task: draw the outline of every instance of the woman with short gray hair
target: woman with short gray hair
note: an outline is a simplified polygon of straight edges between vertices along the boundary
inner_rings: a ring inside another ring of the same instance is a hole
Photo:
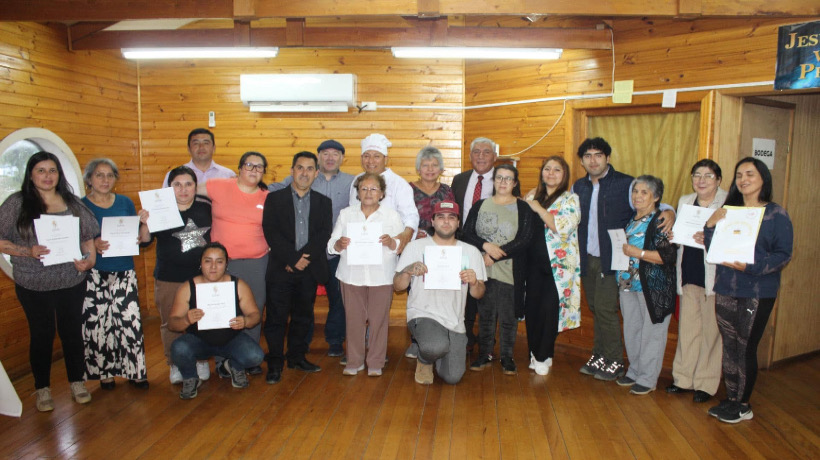
[[[617,277],[623,322],[625,344],[629,363],[628,372],[617,380],[617,385],[630,387],[630,394],[645,395],[655,390],[663,359],[671,313],[675,310],[677,250],[658,227],[659,207],[663,194],[663,182],[654,176],[642,175],[632,183],[631,199],[635,213],[625,229],[627,241],[622,248],[624,254],[629,257],[628,269],[617,271]]]
[[[444,159],[440,150],[432,146],[426,146],[419,151],[416,160],[416,169],[420,179],[410,184],[413,190],[414,198],[420,217],[418,230],[416,238],[422,238],[432,234],[432,219],[433,209],[438,202],[449,200],[455,201],[454,195],[449,185],[440,182],[440,177],[444,170]]]

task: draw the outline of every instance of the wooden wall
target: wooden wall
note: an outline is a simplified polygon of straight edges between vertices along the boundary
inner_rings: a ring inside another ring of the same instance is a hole
[[[634,80],[634,91],[645,91],[764,81],[773,80],[778,26],[803,21],[795,19],[689,20],[658,20],[618,19],[611,21],[614,37],[615,80]],[[534,143],[558,121],[554,131],[529,152],[522,154],[520,165],[522,190],[536,186],[541,159],[552,154],[563,155],[573,167],[573,180],[584,174],[576,159],[575,151],[584,131],[584,118],[573,115],[574,109],[583,110],[612,107],[611,98],[569,102],[566,116],[561,119],[562,101],[556,101],[465,110],[465,142],[479,136],[487,136],[501,143],[501,154],[516,153]],[[484,62],[468,63],[465,68],[467,105],[494,104],[529,99],[588,95],[611,92],[613,55],[610,51],[566,51],[559,61],[545,63],[505,62]],[[702,91],[695,93],[678,93],[678,102],[698,102],[703,98],[703,107],[708,121],[701,133],[701,156],[719,156],[719,145],[714,145],[709,128],[714,105],[709,95]],[[559,335],[559,342],[584,349],[592,349],[591,315],[584,305],[581,329]],[[672,320],[664,366],[670,367],[676,344],[677,323]],[[660,106],[661,95],[635,96],[632,107]],[[559,22],[563,25],[591,26],[587,20],[554,19],[533,25],[548,26]],[[726,169],[734,166],[720,164]],[[721,139],[725,143],[732,139]]]
[[[410,181],[416,180],[415,159],[419,150],[429,144],[439,147],[445,158],[445,181],[449,182],[454,174],[460,171],[462,137],[463,69],[461,62],[450,61],[443,63],[421,60],[395,60],[388,51],[280,49],[280,54],[273,60],[239,61],[200,61],[142,64],[139,68],[143,126],[143,150],[145,182],[151,186],[159,184],[168,170],[190,159],[185,146],[187,133],[193,128],[207,125],[208,111],[215,111],[216,162],[235,169],[240,155],[249,150],[259,151],[267,157],[270,166],[266,181],[278,181],[288,176],[293,154],[303,150],[314,151],[324,139],[337,139],[347,148],[343,171],[355,174],[361,172],[361,139],[374,132],[385,134],[393,145],[389,152],[389,167]],[[435,109],[380,109],[374,112],[303,114],[252,113],[241,103],[239,95],[239,75],[246,73],[352,73],[358,77],[358,101],[376,101],[378,105],[427,106]],[[396,295],[391,313],[392,324],[405,324],[404,295]],[[154,261],[150,255],[145,268],[151,273]],[[449,106],[460,110],[445,110]]]
[[[122,178],[116,190],[137,201],[140,172],[139,168],[136,75],[135,64],[124,61],[114,52],[67,52],[64,32],[36,24],[0,22],[0,139],[22,127],[40,127],[56,133],[70,146],[82,168],[92,158],[104,156],[114,159],[120,168]],[[14,292],[14,283],[4,274],[0,274],[0,360],[10,375],[16,376],[30,371],[28,361],[29,338],[26,319]],[[138,272],[142,273],[141,258],[137,258]],[[145,279],[141,275],[139,282],[143,286]]]

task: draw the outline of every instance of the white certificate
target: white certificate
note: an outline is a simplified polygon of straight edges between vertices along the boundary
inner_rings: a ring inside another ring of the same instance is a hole
[[[81,259],[82,255],[80,249],[79,218],[72,216],[55,216],[42,214],[40,218],[33,220],[38,244],[46,247],[50,250],[49,254],[42,256],[41,261],[43,265],[47,266],[70,262]]]
[[[608,232],[612,245],[612,252],[611,250],[612,257],[610,270],[627,270],[629,267],[629,257],[624,254],[623,249],[623,245],[627,243],[626,235],[624,229],[610,229]]]
[[[676,220],[673,229],[674,238],[671,242],[701,249],[705,249],[703,245],[694,241],[694,234],[703,230],[706,221],[710,218],[714,211],[713,209],[685,204],[679,208]]]
[[[203,317],[197,322],[198,330],[205,330],[230,328],[230,320],[236,317],[236,307],[235,284],[232,280],[227,282],[205,283],[196,284],[196,294],[197,308],[202,309],[204,313]]]
[[[424,289],[455,290],[461,290],[462,284],[459,274],[462,269],[462,248],[459,246],[444,246],[433,245],[425,247],[424,254],[424,263],[428,270],[424,277]]]
[[[745,207],[723,206],[727,211],[724,219],[720,220],[717,224],[706,259],[708,263],[719,264],[725,262],[733,262],[754,263],[754,252],[757,237],[765,209],[764,207]]]
[[[121,216],[117,217],[103,217],[101,228],[101,240],[109,242],[109,248],[103,252],[102,257],[132,256],[139,255],[138,235],[139,231],[139,216]]]
[[[151,233],[183,226],[183,222],[177,205],[173,189],[169,187],[160,189],[138,192],[142,208],[148,210],[149,214],[147,225]]]
[[[347,248],[347,261],[348,265],[381,265],[383,261],[382,243],[378,239],[383,235],[382,228],[381,222],[357,222],[347,224],[346,234],[351,241]]]

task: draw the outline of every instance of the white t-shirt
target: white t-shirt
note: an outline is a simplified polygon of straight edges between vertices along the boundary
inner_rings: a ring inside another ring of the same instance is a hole
[[[460,291],[450,290],[424,290],[423,276],[412,277],[407,304],[407,321],[421,317],[433,319],[448,329],[458,333],[465,333],[464,318],[464,312],[469,285],[463,283]],[[412,241],[406,246],[399,259],[396,272],[400,271],[412,263],[423,261],[424,250],[426,246],[436,245],[432,237],[428,237]],[[477,280],[486,281],[486,274],[482,256],[478,250],[473,246],[457,240],[456,244],[462,248],[462,265],[475,270]]]

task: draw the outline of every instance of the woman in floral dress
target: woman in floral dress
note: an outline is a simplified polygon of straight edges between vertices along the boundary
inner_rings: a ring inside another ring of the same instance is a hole
[[[527,202],[534,212],[538,214],[543,225],[544,239],[535,239],[529,259],[530,270],[528,275],[525,308],[528,343],[531,355],[530,368],[540,375],[547,375],[551,366],[557,332],[580,327],[580,265],[577,229],[581,218],[579,196],[569,191],[569,167],[561,156],[552,156],[543,161],[539,186],[527,195]],[[551,274],[554,283],[547,282]]]

